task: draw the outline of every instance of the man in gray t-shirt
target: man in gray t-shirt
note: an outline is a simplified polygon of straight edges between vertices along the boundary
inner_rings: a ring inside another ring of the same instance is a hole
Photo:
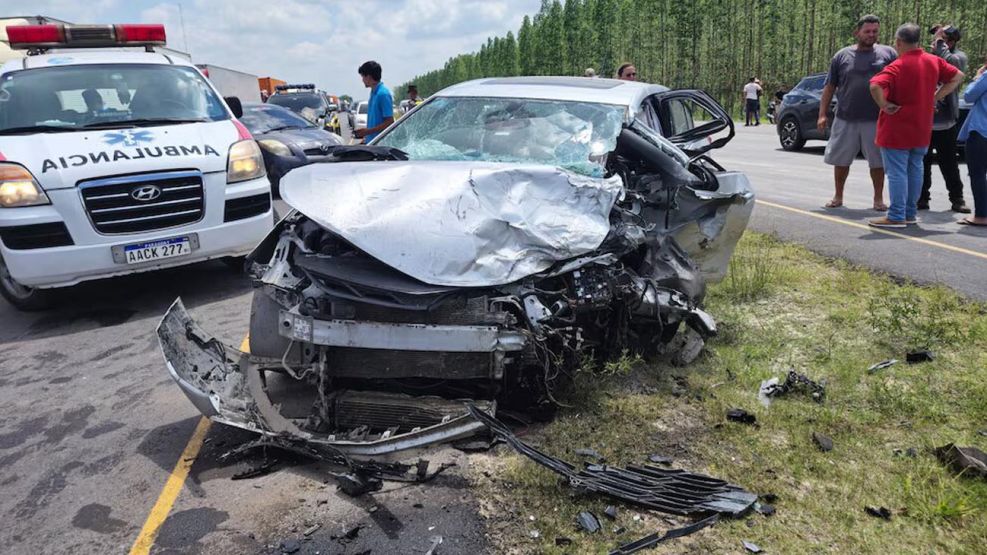
[[[850,167],[858,152],[863,152],[869,166],[874,191],[873,208],[879,211],[888,210],[883,201],[884,172],[880,149],[875,145],[876,125],[880,110],[870,95],[869,80],[897,58],[896,51],[891,47],[877,44],[880,27],[879,17],[873,15],[865,15],[857,22],[854,33],[856,44],[842,49],[833,56],[821,99],[817,126],[823,132],[829,124],[828,110],[835,93],[837,100],[836,113],[826,148],[824,161],[834,167],[835,195],[826,205],[829,209],[843,206],[843,194]]]

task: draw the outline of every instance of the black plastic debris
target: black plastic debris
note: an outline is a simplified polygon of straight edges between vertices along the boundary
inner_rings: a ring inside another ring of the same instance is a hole
[[[606,516],[612,520],[616,520],[618,514],[618,510],[614,505],[610,505],[605,508],[604,512],[605,516]]]
[[[568,546],[573,543],[573,539],[566,537],[555,537],[555,546]]]
[[[626,528],[622,526],[614,526],[612,530],[613,534],[618,535],[622,534],[626,532]]]
[[[635,552],[650,548],[665,541],[682,537],[692,534],[717,522],[720,516],[716,514],[687,526],[670,530],[664,533],[658,532],[629,543],[624,544],[611,551],[609,555],[628,555]]]
[[[960,447],[951,443],[934,450],[936,456],[942,463],[961,475],[987,478],[987,454],[975,447]]]
[[[869,515],[887,520],[890,520],[892,515],[891,511],[887,508],[882,506],[883,507],[865,506],[865,512]]]
[[[755,510],[761,514],[765,516],[771,516],[776,513],[776,509],[774,505],[768,504],[763,504],[759,503],[755,505]]]
[[[275,470],[279,460],[274,459],[272,460],[267,460],[258,465],[249,468],[241,472],[235,474],[231,476],[231,480],[241,480],[255,478],[269,474]]]
[[[919,350],[913,351],[906,354],[906,362],[912,364],[935,361],[935,353],[926,349]]]
[[[485,452],[490,450],[495,445],[495,441],[488,439],[469,438],[469,439],[460,440],[453,443],[452,446],[456,449],[467,453],[474,452]]]
[[[673,460],[671,458],[667,457],[657,454],[651,454],[648,458],[649,461],[658,464],[663,464],[668,465],[672,464]]]
[[[589,533],[596,533],[600,531],[601,525],[599,520],[592,512],[586,511],[582,511],[577,517],[577,521],[580,527],[585,531]]]
[[[883,361],[879,362],[872,365],[868,368],[868,373],[874,373],[880,370],[888,368],[899,362],[895,359],[890,359]]]
[[[917,448],[910,447],[906,449],[897,448],[893,449],[893,454],[896,456],[901,457],[916,458],[918,454]]]
[[[359,532],[366,526],[363,524],[358,524],[346,530],[343,534],[339,535],[330,535],[331,539],[336,540],[337,542],[345,544],[354,540],[358,538]]]
[[[651,465],[630,465],[626,468],[618,468],[608,465],[586,464],[584,469],[580,470],[566,462],[543,453],[519,440],[503,423],[472,405],[466,405],[472,416],[482,423],[519,453],[565,477],[571,486],[577,490],[604,494],[641,506],[672,514],[685,515],[716,513],[739,515],[747,512],[752,508],[757,496],[725,481],[679,469],[666,469]]]
[[[591,458],[597,461],[601,462],[605,461],[605,458],[593,449],[589,448],[580,448],[575,450],[575,454],[579,456]]]
[[[743,409],[734,408],[727,411],[726,416],[727,420],[750,425],[756,424],[756,416]]]
[[[742,540],[742,544],[745,549],[746,550],[751,553],[759,553],[763,551],[760,547],[753,543],[746,540]]]
[[[350,473],[330,473],[336,479],[339,490],[352,497],[356,497],[367,493],[381,490],[383,486],[383,482],[379,477],[360,472],[354,472]]]
[[[824,452],[828,452],[833,450],[834,446],[833,440],[827,436],[814,431],[812,434],[812,439],[819,449]]]

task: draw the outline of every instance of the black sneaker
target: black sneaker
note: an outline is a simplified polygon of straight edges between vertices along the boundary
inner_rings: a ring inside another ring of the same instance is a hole
[[[929,210],[930,208],[929,203],[927,202],[923,202],[919,201],[917,204],[917,209],[920,210]]]
[[[967,214],[971,213],[971,209],[965,205],[962,201],[961,203],[956,203],[952,204],[951,210],[958,213]]]

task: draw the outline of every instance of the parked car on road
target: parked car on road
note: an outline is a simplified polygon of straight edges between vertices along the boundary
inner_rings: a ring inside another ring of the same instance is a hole
[[[367,127],[368,108],[369,104],[368,101],[360,101],[357,105],[355,111],[355,116],[354,129],[362,129]]]
[[[484,428],[464,408],[467,401],[492,414],[497,408],[549,412],[559,389],[587,357],[634,351],[649,356],[666,351],[674,340],[697,346],[716,330],[713,318],[702,309],[707,282],[721,279],[753,209],[754,194],[744,174],[722,168],[704,153],[733,138],[733,122],[716,101],[700,91],[673,91],[655,84],[569,77],[486,78],[449,87],[388,128],[369,145],[337,147],[329,161],[296,169],[282,179],[283,200],[294,209],[248,258],[256,283],[249,335],[250,355],[223,344],[197,326],[178,299],[157,329],[170,374],[192,403],[207,417],[285,442],[299,442],[364,459],[463,438]]]
[[[320,128],[308,120],[283,107],[264,103],[243,103],[243,116],[239,119],[250,131],[262,150],[265,164],[273,192],[277,193],[281,177],[290,170],[326,158],[342,141],[339,136]]]
[[[331,114],[330,101],[324,93],[315,89],[314,85],[289,85],[276,86],[277,93],[268,98],[267,103],[284,107],[307,119],[320,127],[325,127]]]
[[[776,110],[775,117],[780,143],[783,149],[787,151],[797,151],[804,147],[807,140],[829,140],[830,126],[821,132],[817,126],[821,97],[826,78],[826,73],[809,75],[802,79],[794,88],[785,95]],[[836,103],[834,99],[829,111],[831,125]]]
[[[166,41],[163,25],[38,25],[6,27],[10,47],[26,49],[31,55],[0,65],[0,293],[19,310],[46,309],[57,298],[52,291],[85,281],[246,254],[271,228],[273,220],[270,190],[260,148],[237,118],[242,104],[235,98],[224,100],[193,64],[152,50]],[[146,46],[150,52],[119,52],[120,46]]]

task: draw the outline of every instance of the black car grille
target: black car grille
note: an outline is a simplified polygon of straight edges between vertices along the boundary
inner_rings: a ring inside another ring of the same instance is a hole
[[[303,151],[306,156],[325,156],[332,152],[333,148],[330,148],[325,151],[323,151],[321,147],[315,147],[313,148],[308,148]]]
[[[7,248],[18,250],[34,249],[56,247],[73,245],[73,241],[64,223],[60,222],[46,223],[0,228],[0,239]]]
[[[224,215],[224,223],[256,216],[265,213],[270,209],[271,201],[269,192],[263,194],[226,200]]]
[[[103,234],[117,234],[141,232],[180,226],[199,221],[204,214],[204,200],[202,176],[198,171],[178,171],[152,174],[144,174],[95,180],[79,183],[84,203],[96,231]],[[134,196],[135,192],[151,186],[156,187],[160,193],[150,200],[139,200]]]

